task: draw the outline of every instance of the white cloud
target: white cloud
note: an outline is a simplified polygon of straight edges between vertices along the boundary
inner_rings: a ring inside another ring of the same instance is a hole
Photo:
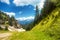
[[[37,6],[35,5],[39,5],[40,10],[42,7],[43,9],[44,1],[46,0],[14,0],[13,2],[16,6],[20,6],[31,5],[35,7]]]
[[[24,17],[16,18],[16,20],[23,21],[27,20],[27,21],[35,19],[34,18],[34,16],[30,16],[28,17]]]
[[[38,5],[39,9],[43,8],[43,7],[45,0],[42,0]]]
[[[0,2],[4,2],[5,3],[10,4],[10,1],[8,0],[0,0]]]
[[[15,6],[22,6],[29,5],[29,4],[34,6],[39,3],[40,3],[41,0],[14,0],[13,3],[17,5]]]
[[[11,12],[3,12],[5,13],[11,17],[11,16],[15,16],[15,13]]]

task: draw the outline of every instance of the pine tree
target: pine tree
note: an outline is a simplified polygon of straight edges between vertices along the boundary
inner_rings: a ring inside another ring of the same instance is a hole
[[[35,24],[38,23],[39,19],[38,21],[39,17],[39,12],[38,5],[36,5],[36,12],[34,22]]]
[[[50,12],[54,10],[56,6],[55,5],[54,3],[49,0],[46,0],[44,6],[44,7],[41,12],[43,16],[43,18],[50,14]]]

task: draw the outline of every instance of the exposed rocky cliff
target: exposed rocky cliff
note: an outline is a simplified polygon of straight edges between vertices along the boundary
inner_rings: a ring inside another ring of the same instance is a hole
[[[9,17],[9,15],[7,15],[7,14],[0,11],[0,29],[2,29],[7,30],[9,26],[16,28],[21,28],[22,27],[17,21],[14,17],[14,16]]]

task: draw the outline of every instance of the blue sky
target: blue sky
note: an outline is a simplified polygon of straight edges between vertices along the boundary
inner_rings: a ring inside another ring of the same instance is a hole
[[[27,20],[31,20],[34,19],[35,13],[36,8],[35,8],[37,4],[40,10],[41,10],[42,7],[43,9],[44,0],[0,0],[0,10],[2,11],[11,17],[12,16],[16,17],[14,18],[21,21]]]

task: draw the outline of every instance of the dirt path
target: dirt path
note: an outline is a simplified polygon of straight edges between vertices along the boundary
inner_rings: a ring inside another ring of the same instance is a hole
[[[8,37],[12,35],[12,33],[1,33],[0,36],[0,40],[7,40]]]

